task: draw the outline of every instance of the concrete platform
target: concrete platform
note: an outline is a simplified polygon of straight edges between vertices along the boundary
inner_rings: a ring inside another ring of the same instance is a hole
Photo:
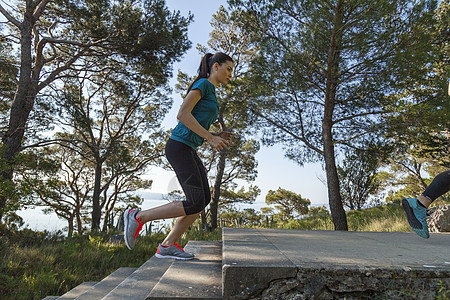
[[[223,293],[225,299],[257,299],[275,297],[274,299],[340,299],[386,297],[390,299],[401,299],[405,293],[411,292],[416,299],[434,299],[439,285],[450,288],[450,234],[432,234],[430,239],[425,240],[412,233],[344,232],[336,231],[319,231],[264,229],[245,229],[223,228]]]

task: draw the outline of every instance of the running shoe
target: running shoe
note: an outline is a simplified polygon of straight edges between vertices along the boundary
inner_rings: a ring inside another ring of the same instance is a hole
[[[160,244],[158,246],[157,251],[155,254],[156,257],[161,258],[171,258],[179,260],[190,260],[194,258],[194,255],[189,253],[185,252],[183,248],[176,243],[166,247],[165,247]]]
[[[124,214],[124,237],[127,248],[131,250],[134,248],[135,244],[135,240],[142,228],[144,224],[139,222],[141,218],[136,218],[136,216],[139,211],[140,210],[132,209],[127,209]]]
[[[407,217],[407,219],[413,231],[418,235],[423,238],[429,238],[429,233],[427,223],[427,209],[419,204],[417,198],[407,198],[402,200],[402,205]]]

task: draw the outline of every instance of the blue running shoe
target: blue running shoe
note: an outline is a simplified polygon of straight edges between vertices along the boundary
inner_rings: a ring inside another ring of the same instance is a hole
[[[407,219],[413,231],[418,235],[423,238],[429,238],[429,234],[426,217],[427,217],[427,209],[419,204],[417,198],[407,198],[402,200],[402,205],[407,217]]]

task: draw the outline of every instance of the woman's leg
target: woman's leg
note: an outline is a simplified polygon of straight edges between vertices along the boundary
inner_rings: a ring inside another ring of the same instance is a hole
[[[195,256],[185,252],[179,246],[175,245],[178,240],[198,217],[210,201],[211,196],[206,171],[201,160],[195,152],[191,152],[191,157],[195,165],[196,166],[191,166],[191,170],[189,176],[180,172],[177,172],[177,176],[182,186],[186,196],[186,201],[183,202],[183,206],[187,215],[178,218],[176,223],[166,238],[158,248],[156,256],[160,258],[191,259]]]
[[[177,241],[189,227],[198,217],[201,212],[210,202],[211,196],[207,175],[206,170],[200,158],[194,153],[192,157],[196,166],[191,168],[196,170],[195,176],[191,175],[189,180],[191,184],[183,184],[187,200],[184,204],[184,208],[186,212],[190,212],[189,215],[185,215],[178,218],[176,223],[167,237],[161,244],[165,246],[168,246],[176,243]],[[188,192],[194,187],[197,193]],[[187,181],[179,181],[186,183]],[[182,176],[180,173],[180,179]],[[195,177],[195,181],[191,181],[194,179]]]
[[[193,149],[182,143],[169,139],[165,150],[167,158],[175,172],[178,180],[181,185],[186,196],[186,200],[169,203],[158,207],[138,212],[136,217],[142,223],[154,220],[180,217],[197,213],[195,212],[203,209],[204,197],[203,187],[206,179],[206,185],[207,180],[205,171],[201,161]]]
[[[182,201],[176,201],[178,202],[173,202],[166,204],[153,208],[141,211],[136,214],[136,218],[139,219],[141,223],[144,223],[155,220],[173,218],[177,217],[186,216]]]
[[[169,139],[166,145],[166,156],[173,168],[182,187],[186,197],[186,201],[169,203],[161,206],[143,211],[131,210],[127,210],[125,214],[125,241],[129,250],[134,248],[135,239],[142,227],[144,223],[152,220],[178,217],[182,217],[175,225],[165,242],[173,241],[172,245],[187,229],[197,217],[210,200],[210,193],[205,169],[195,150],[180,142]],[[162,252],[158,254],[164,256]],[[172,252],[171,255],[177,255]]]
[[[427,222],[427,208],[435,199],[449,191],[450,187],[450,170],[443,172],[436,176],[431,183],[421,195],[416,198],[407,198],[402,200],[402,205],[407,217],[408,222],[415,233],[424,238],[429,238],[429,234]]]
[[[448,192],[450,189],[450,170],[446,171],[441,173],[436,176],[430,184],[425,190],[417,199],[427,208],[434,200]]]
[[[198,214],[183,216],[178,218],[176,223],[168,235],[165,239],[161,244],[164,246],[169,246],[176,243],[179,238],[183,235],[192,223],[196,220],[200,213],[196,213]]]

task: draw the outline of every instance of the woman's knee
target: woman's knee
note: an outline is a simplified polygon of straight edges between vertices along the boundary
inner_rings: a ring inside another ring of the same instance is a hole
[[[201,213],[203,211],[205,206],[201,204],[197,204],[193,205],[185,206],[185,211],[186,215],[193,215]]]
[[[199,214],[200,213],[207,207],[211,200],[211,197],[204,197],[206,198],[200,197],[194,201],[186,202],[185,209],[186,216],[187,215]]]
[[[202,188],[195,186],[190,185],[186,185],[184,190],[186,197],[186,201],[184,202],[184,206],[186,215],[190,215],[202,212],[205,208],[211,201],[211,194],[208,186],[208,189]]]

